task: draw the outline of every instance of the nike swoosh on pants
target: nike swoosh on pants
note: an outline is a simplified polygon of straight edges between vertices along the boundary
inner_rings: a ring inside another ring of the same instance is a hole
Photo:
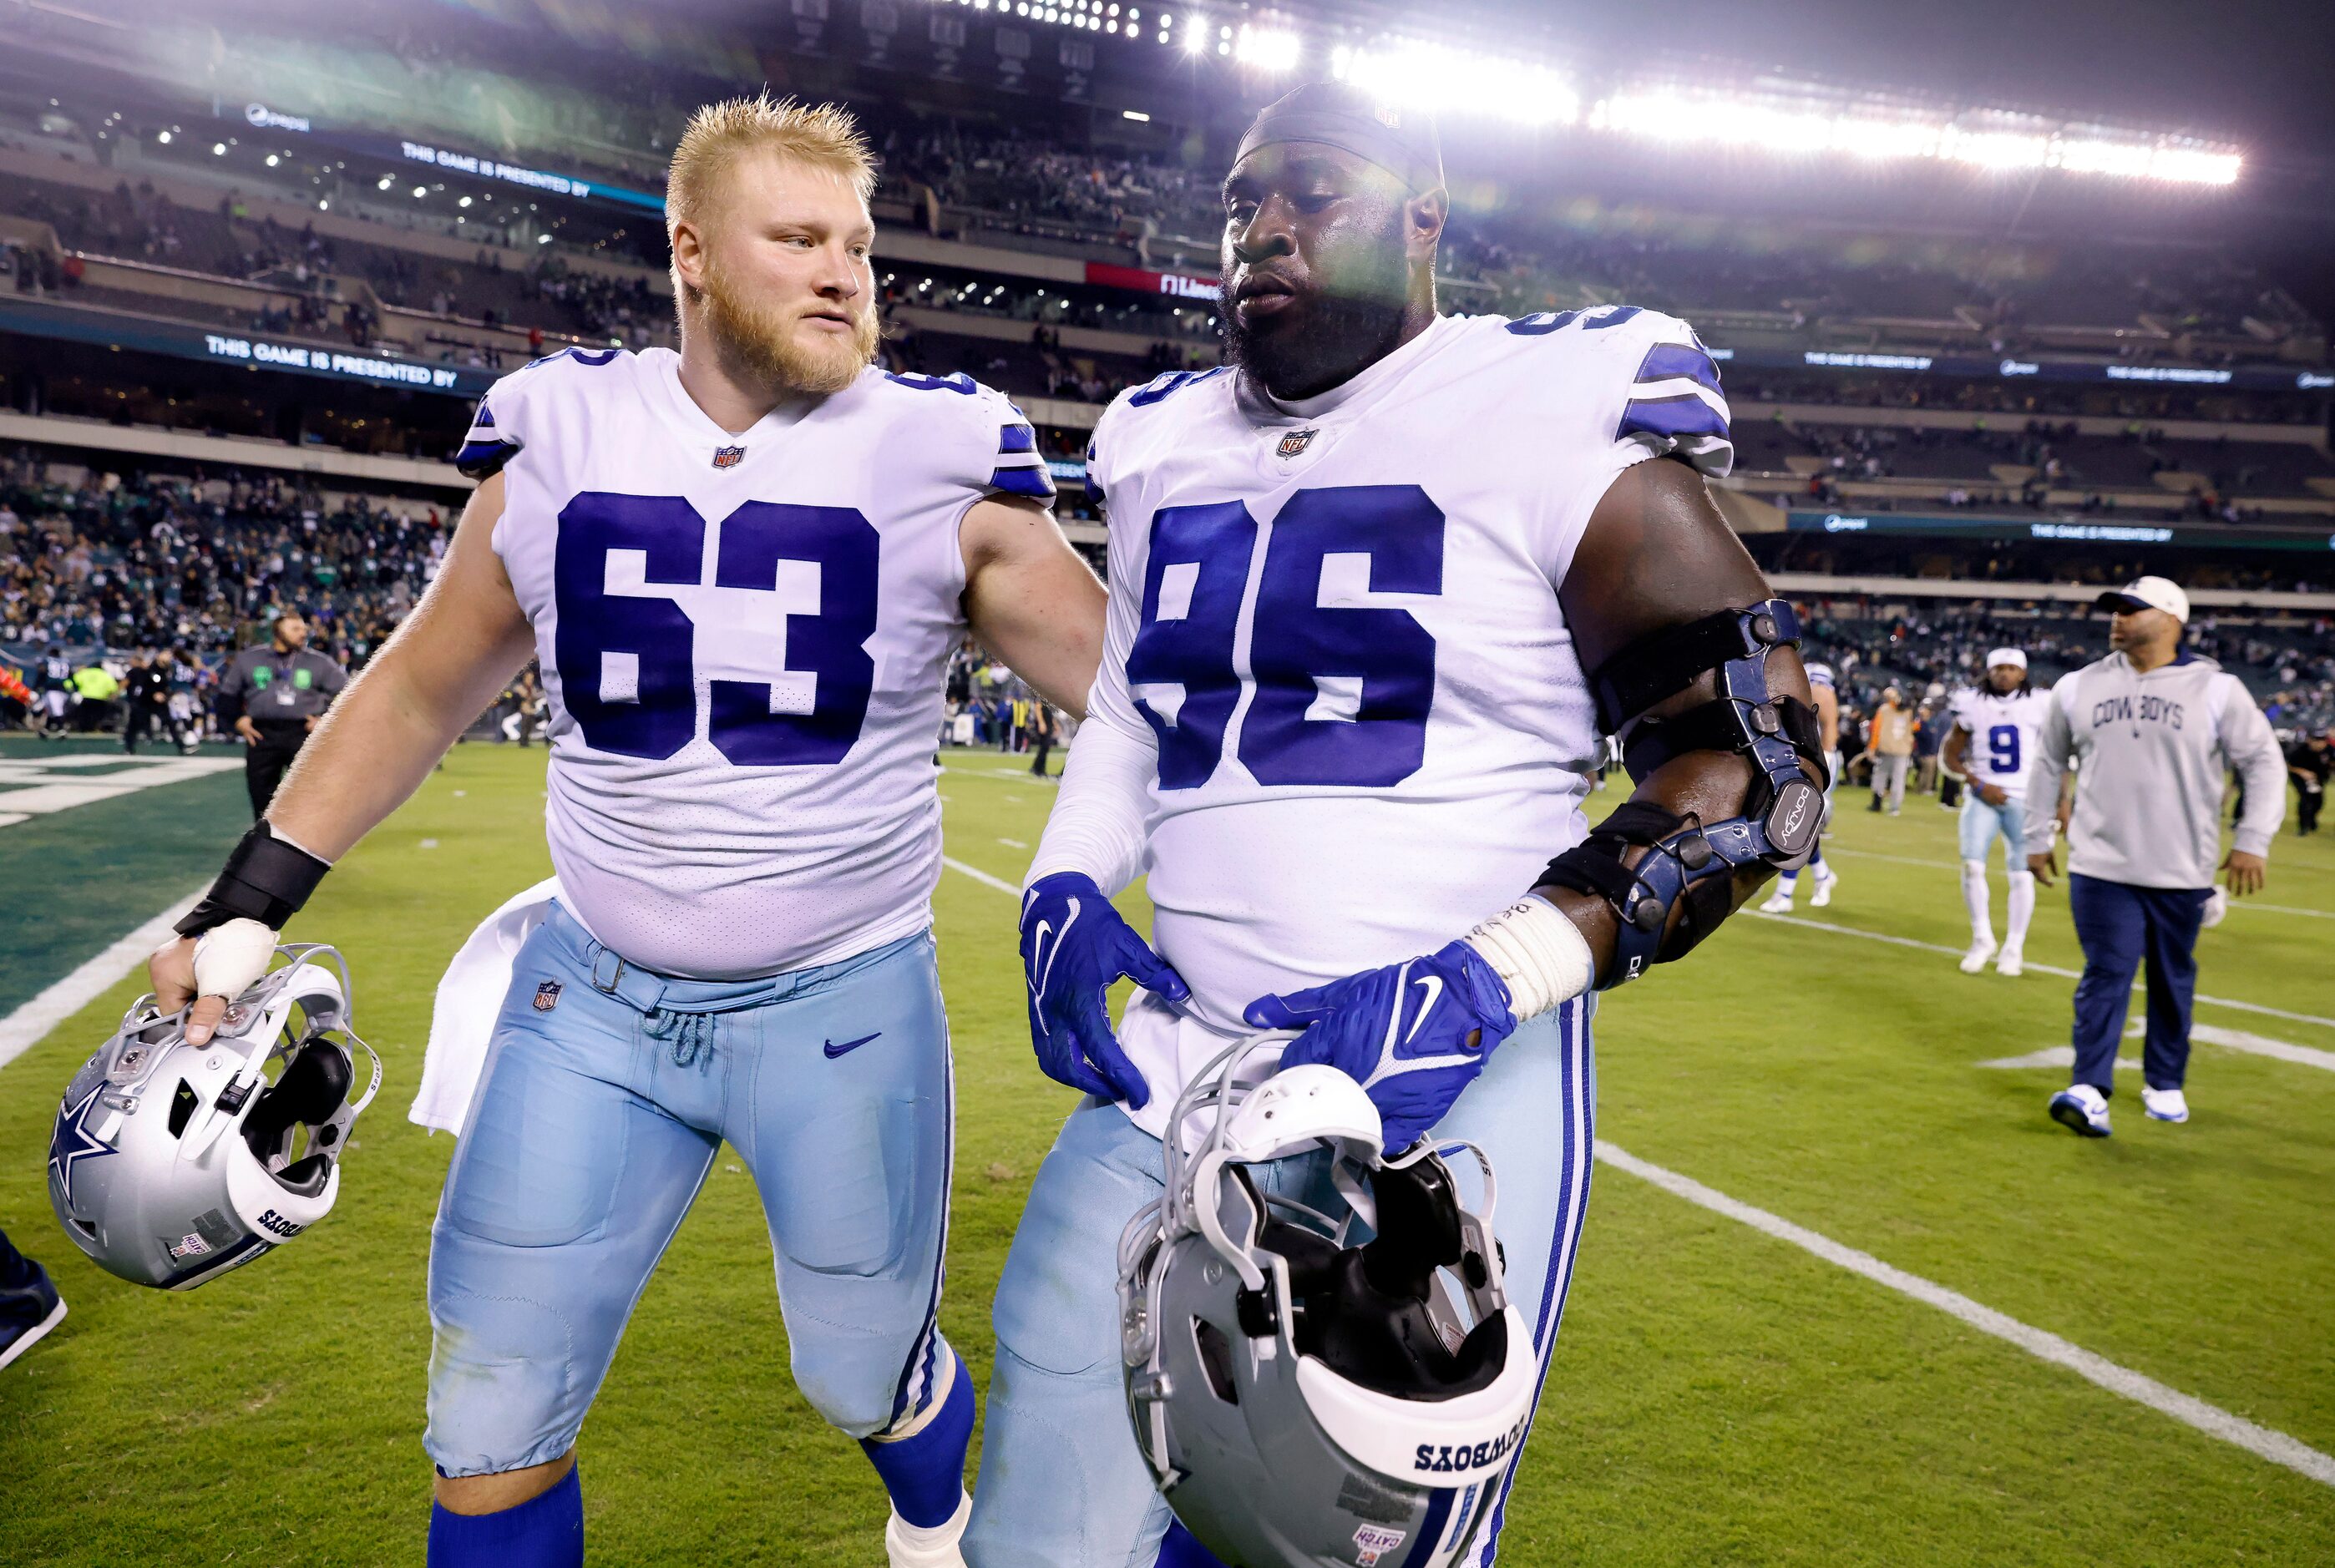
[[[881,1031],[839,1043],[828,1041],[823,1044],[824,1054],[830,1060],[838,1058],[880,1036]]]

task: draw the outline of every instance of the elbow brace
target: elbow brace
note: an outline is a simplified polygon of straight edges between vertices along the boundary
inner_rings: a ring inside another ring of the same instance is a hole
[[[1649,802],[1626,801],[1576,846],[1551,861],[1542,882],[1605,898],[1616,915],[1619,930],[1614,962],[1600,990],[1635,979],[1651,964],[1682,957],[1732,911],[1732,874],[1756,864],[1785,868],[1802,865],[1817,843],[1824,818],[1823,782],[1828,780],[1817,711],[1796,698],[1770,694],[1765,659],[1775,647],[1798,644],[1801,627],[1788,602],[1773,599],[1652,634],[1622,649],[1590,675],[1600,725],[1618,740],[1625,770],[1636,783],[1675,757],[1700,750],[1731,752],[1749,758],[1755,774],[1739,816],[1708,824]],[[1669,717],[1647,712],[1715,672],[1719,693],[1710,701]],[[1623,860],[1632,848],[1645,851],[1633,866]],[[1802,762],[1812,764],[1819,783],[1808,779]],[[1671,915],[1683,903],[1683,913],[1673,931]]]

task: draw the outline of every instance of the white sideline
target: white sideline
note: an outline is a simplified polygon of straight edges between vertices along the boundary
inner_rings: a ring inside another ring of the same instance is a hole
[[[181,899],[87,961],[0,1020],[0,1067],[5,1067],[67,1019],[114,985],[169,937],[175,924],[189,911],[202,895],[199,890]]]
[[[2072,1371],[2100,1387],[2325,1485],[2335,1487],[2335,1459],[2285,1434],[2257,1424],[2108,1360],[2055,1334],[2025,1324],[1953,1291],[1735,1199],[1681,1175],[1642,1161],[1602,1138],[1594,1144],[1597,1159],[1712,1212],[1734,1219],[1890,1289],[1940,1310],[1974,1328]]]
[[[1747,908],[1740,913],[1800,928],[1842,934],[1959,957],[1964,949],[1792,915],[1767,914],[1756,908]],[[2335,1029],[2335,1019],[2285,1011],[2263,1005],[2197,992],[2194,999],[2196,1002],[2262,1014],[2289,1021]],[[2070,979],[2080,978],[2078,972],[2030,960],[2025,966],[2029,971]],[[2144,988],[2137,979],[2132,988],[2137,992]]]

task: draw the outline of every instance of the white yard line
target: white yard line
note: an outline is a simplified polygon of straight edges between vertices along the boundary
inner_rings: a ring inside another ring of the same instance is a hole
[[[2281,1432],[2262,1426],[2100,1357],[2056,1334],[2023,1323],[1958,1292],[1736,1199],[1683,1176],[1645,1162],[1602,1138],[1594,1145],[1598,1161],[1634,1176],[1700,1207],[1744,1224],[1869,1280],[1945,1312],[1966,1324],[2074,1372],[2099,1387],[2327,1486],[2335,1486],[2335,1458]]]
[[[2193,1022],[2190,1037],[2195,1040],[2335,1072],[2335,1052],[2295,1044],[2251,1033]]]
[[[1761,919],[1814,931],[1820,931],[1959,957],[1963,949],[1792,915],[1766,914],[1753,908],[1742,912]],[[2286,1011],[2251,1002],[2212,996],[2200,992],[2194,997],[2196,1002],[2253,1012],[2292,1021],[2335,1029],[2335,1019]],[[2079,978],[2078,972],[2030,960],[2025,966],[2029,971],[2070,979]],[[2142,983],[2136,980],[2134,991],[2142,990]]]
[[[944,866],[986,886],[1018,898],[1022,891],[1018,886],[949,857],[944,856]]]
[[[0,1021],[0,1068],[7,1064],[130,973],[169,937],[176,922],[193,907],[202,895],[197,891],[176,903],[76,968]]]
[[[2021,1055],[1984,1060],[1975,1064],[1983,1069],[2019,1070],[2052,1068],[2068,1069],[2074,1065],[2075,1054],[2072,1045],[2059,1045],[2041,1049]],[[2116,1060],[2117,1069],[2131,1071],[2142,1070],[2145,1063],[2133,1058],[2119,1056]]]
[[[1827,847],[1827,855],[1837,855],[1950,871],[1959,874],[1961,862],[1934,860],[1841,847]],[[2265,903],[2250,898],[2230,900],[2228,906],[2231,912],[2269,913],[2314,918],[2335,920],[2335,912]],[[1990,876],[1995,875],[1991,863]]]

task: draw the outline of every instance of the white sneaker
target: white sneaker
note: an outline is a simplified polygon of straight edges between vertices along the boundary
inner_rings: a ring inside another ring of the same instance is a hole
[[[2145,1112],[2148,1118],[2172,1123],[2184,1123],[2190,1118],[2184,1091],[2179,1089],[2144,1089],[2143,1095]]]
[[[2055,1094],[2049,1102],[2049,1112],[2052,1118],[2082,1137],[2098,1138],[2113,1136],[2107,1099],[2096,1087],[2079,1082]]]
[[[2005,977],[2018,977],[2023,973],[2023,953],[2018,945],[2003,947],[1997,961],[1997,973]]]
[[[1961,972],[1966,974],[1977,974],[1982,972],[1989,961],[1997,953],[1997,944],[1990,934],[1982,940],[1975,940],[1961,960],[1959,965]]]
[[[1779,886],[1770,896],[1757,907],[1757,913],[1773,915],[1791,914],[1793,907],[1793,893]]]
[[[1811,899],[1811,907],[1825,907],[1828,905],[1838,879],[1837,875],[1824,867],[1818,867],[1815,875],[1815,885]]]

